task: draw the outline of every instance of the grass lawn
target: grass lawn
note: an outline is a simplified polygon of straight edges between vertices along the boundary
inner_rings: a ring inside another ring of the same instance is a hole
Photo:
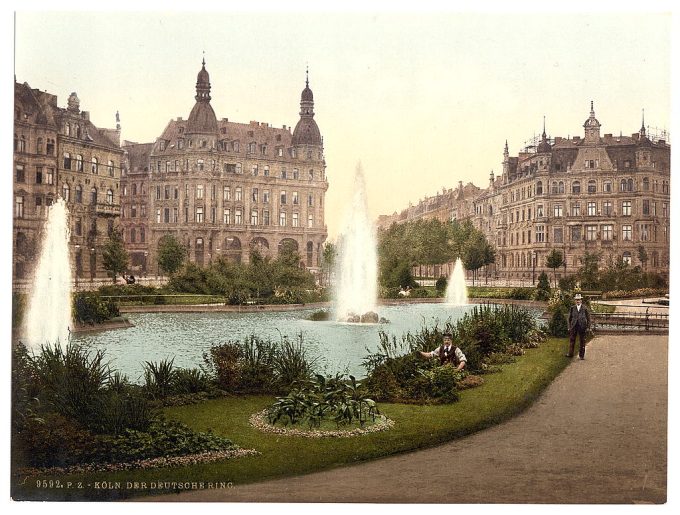
[[[316,439],[284,436],[261,432],[248,425],[250,415],[270,405],[274,398],[265,396],[222,398],[195,405],[169,408],[165,410],[167,416],[181,421],[198,430],[210,429],[231,439],[241,447],[257,449],[260,455],[219,462],[169,469],[136,470],[111,473],[100,473],[57,478],[62,482],[82,483],[83,489],[36,489],[36,479],[57,479],[56,477],[30,478],[21,492],[15,491],[15,498],[75,500],[80,499],[100,500],[127,498],[135,495],[167,493],[167,490],[150,490],[150,483],[161,481],[194,482],[231,482],[235,485],[312,472],[430,446],[463,436],[503,421],[530,405],[544,389],[570,362],[563,356],[566,344],[564,339],[551,339],[537,348],[528,350],[526,354],[513,363],[503,365],[501,373],[484,375],[485,382],[482,386],[461,392],[459,402],[447,405],[422,406],[380,403],[380,411],[395,421],[395,426],[387,431],[347,438],[326,438]],[[147,489],[127,489],[127,483],[147,482]],[[109,485],[120,481],[120,488],[102,489],[104,480]],[[99,489],[95,488],[95,482],[100,482]]]

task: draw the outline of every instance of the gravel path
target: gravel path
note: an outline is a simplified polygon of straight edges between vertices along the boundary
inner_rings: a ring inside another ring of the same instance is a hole
[[[574,360],[529,409],[507,422],[470,436],[438,447],[303,476],[235,487],[229,490],[197,491],[147,499],[157,501],[354,502],[446,503],[662,503],[666,501],[667,433],[667,336],[629,336],[605,335],[590,341],[585,361]],[[457,488],[442,488],[442,479],[454,477]],[[641,348],[648,357],[646,361],[636,359]]]

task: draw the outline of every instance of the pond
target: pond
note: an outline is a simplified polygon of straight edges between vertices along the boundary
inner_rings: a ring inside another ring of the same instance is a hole
[[[423,325],[433,326],[437,321],[441,327],[448,321],[455,321],[474,306],[448,306],[444,304],[416,303],[378,307],[379,315],[391,321],[387,324],[350,324],[331,321],[315,322],[306,319],[316,310],[309,309],[281,312],[233,313],[130,313],[125,315],[135,327],[74,335],[71,340],[94,350],[104,350],[106,359],[113,369],[126,373],[131,381],[142,382],[143,362],[174,358],[175,366],[189,368],[198,367],[203,361],[203,353],[213,345],[235,340],[241,341],[251,335],[278,341],[283,337],[295,340],[301,333],[308,357],[320,357],[316,367],[319,372],[331,374],[345,371],[363,378],[366,372],[361,363],[367,353],[366,346],[372,351],[376,350],[379,340],[378,334],[381,330],[398,338],[408,332],[417,332]]]

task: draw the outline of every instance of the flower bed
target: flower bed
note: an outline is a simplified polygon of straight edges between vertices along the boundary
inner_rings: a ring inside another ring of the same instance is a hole
[[[350,429],[325,430],[319,429],[311,429],[307,430],[294,427],[281,427],[273,425],[268,422],[269,412],[269,407],[252,415],[249,419],[249,423],[258,430],[265,432],[289,436],[296,436],[310,438],[345,438],[387,430],[394,426],[394,422],[383,415],[378,415],[375,423],[367,426]]]

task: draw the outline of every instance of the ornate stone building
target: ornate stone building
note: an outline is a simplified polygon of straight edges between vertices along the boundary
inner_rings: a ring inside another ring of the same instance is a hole
[[[164,235],[173,235],[186,246],[190,261],[203,266],[220,256],[239,262],[248,262],[251,249],[257,249],[261,254],[276,256],[282,245],[288,243],[298,250],[306,267],[314,271],[318,269],[327,232],[324,217],[324,197],[328,187],[322,137],[314,118],[314,99],[308,81],[301,95],[300,119],[292,133],[288,127],[278,128],[252,121],[248,124],[232,122],[225,118],[218,120],[210,103],[211,84],[204,61],[197,77],[195,103],[187,120],[178,118],[169,122],[162,134],[153,144],[125,146],[129,161],[128,172],[123,181],[123,224],[126,242],[132,254],[132,263],[141,271],[157,274],[157,252],[159,241]]]
[[[489,240],[496,245],[496,275],[510,279],[535,281],[537,274],[546,269],[546,256],[554,249],[560,250],[565,258],[564,265],[558,272],[558,276],[575,273],[582,266],[581,259],[586,252],[599,254],[603,266],[620,258],[634,266],[639,265],[649,271],[667,275],[669,268],[670,206],[670,145],[663,139],[649,139],[644,123],[639,132],[629,136],[600,135],[600,126],[591,103],[590,115],[584,124],[584,137],[548,139],[544,129],[539,145],[527,147],[516,157],[510,157],[506,141],[503,157],[503,174],[475,201],[476,225],[485,231]]]
[[[557,277],[576,273],[582,264],[581,259],[586,252],[600,254],[602,267],[620,258],[632,265],[667,276],[669,271],[670,205],[670,145],[665,139],[649,135],[643,123],[639,131],[631,136],[600,134],[601,127],[591,103],[591,112],[584,124],[584,137],[549,139],[544,131],[537,144],[527,146],[516,156],[511,156],[506,142],[503,154],[503,169],[501,177],[490,174],[488,188],[481,190],[470,184],[424,200],[400,213],[378,218],[378,226],[386,227],[390,224],[447,215],[446,219],[471,219],[476,227],[484,232],[496,249],[496,264],[490,265],[489,276],[533,284],[541,271],[553,272],[546,268],[546,256],[554,249],[560,250],[565,258],[563,267],[557,270]]]
[[[31,88],[26,84],[15,83],[14,162],[14,273],[15,285],[30,278],[39,251],[41,234],[49,205],[59,196],[66,201],[70,216],[72,262],[76,280],[104,279],[108,274],[102,267],[101,248],[119,215],[119,183],[123,153],[119,145],[119,129],[99,129],[90,120],[89,113],[80,109],[80,101],[75,93],[70,94],[66,108],[57,107],[57,96]]]

